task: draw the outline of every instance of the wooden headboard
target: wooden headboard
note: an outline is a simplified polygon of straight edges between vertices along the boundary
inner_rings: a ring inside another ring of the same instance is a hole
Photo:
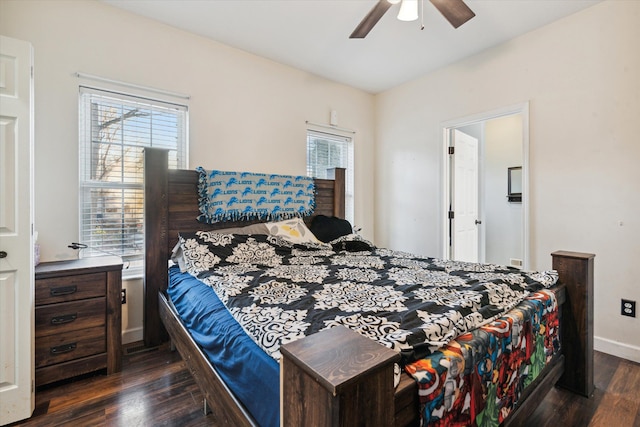
[[[168,153],[166,149],[146,148],[144,153],[145,213],[145,266],[144,289],[144,341],[146,346],[158,345],[167,338],[158,313],[158,292],[166,290],[168,283],[167,263],[172,249],[178,241],[178,232],[194,232],[200,230],[210,230],[247,225],[261,221],[232,221],[209,224],[198,222],[197,218],[200,213],[198,206],[198,173],[194,170],[176,170],[168,169]],[[345,169],[336,167],[333,171],[334,179],[316,179],[316,207],[313,215],[320,214],[345,218]],[[309,222],[312,216],[304,220]]]

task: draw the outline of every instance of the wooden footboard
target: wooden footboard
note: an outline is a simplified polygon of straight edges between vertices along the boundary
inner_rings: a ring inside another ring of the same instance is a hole
[[[353,425],[353,416],[374,416],[370,420],[385,421],[365,425],[406,426],[418,426],[419,422],[417,385],[409,375],[403,373],[398,387],[394,389],[392,383],[393,371],[390,367],[398,358],[396,353],[368,339],[364,339],[366,344],[364,350],[361,336],[351,330],[345,329],[325,337],[311,336],[282,347],[282,426],[298,426],[302,418],[306,425],[323,426],[344,426]],[[159,296],[160,318],[202,392],[217,421],[222,425],[235,426],[253,426],[258,424],[228,388],[185,328],[167,297],[162,292]],[[504,421],[503,426],[518,426],[523,424],[564,372],[564,357],[561,353],[547,365],[532,385],[526,389],[518,408]],[[566,289],[563,285],[557,288],[556,295],[560,303],[564,303]]]
[[[343,330],[339,341],[333,336],[322,338],[311,336],[283,348],[281,399],[283,424],[297,425],[303,420],[305,425],[343,426],[352,424],[366,414],[371,425],[418,425],[417,385],[404,373],[399,386],[394,390],[391,377],[394,354],[377,343],[345,338],[342,334],[357,333]],[[165,150],[145,149],[145,232],[146,244],[144,288],[145,296],[145,314],[144,337],[146,346],[160,345],[166,335],[165,328],[193,375],[217,419],[224,426],[250,426],[258,424],[224,383],[181,322],[164,293],[168,283],[167,263],[170,249],[177,239],[177,231],[193,231],[205,227],[197,222],[196,171],[167,171],[167,155]],[[562,354],[544,369],[525,399],[504,424],[518,425],[532,412],[547,392],[562,375],[561,385],[587,396],[593,392],[593,255],[562,251],[553,253],[553,266],[560,274],[559,300],[563,299],[566,291],[566,302],[561,311]],[[333,204],[344,191],[344,171],[338,171],[335,181],[317,180],[316,188],[321,192],[319,212],[328,215],[339,215],[345,207]],[[330,352],[318,360],[308,348],[322,348]],[[357,398],[345,398],[345,392],[355,391]],[[337,341],[341,345],[332,347]]]
[[[366,407],[352,395],[359,395],[357,385],[371,375],[376,375],[375,370],[369,367],[373,360],[383,359],[386,354],[387,374],[391,380],[388,366],[393,363],[386,347],[374,342],[364,350],[361,346],[361,336],[356,332],[346,329],[332,333],[326,330],[327,338],[322,346],[316,340],[305,343],[310,337],[281,346],[283,360],[281,367],[283,380],[281,398],[284,403],[282,410],[282,426],[297,426],[302,418],[306,425],[323,426],[352,426],[349,413],[355,412],[364,418],[373,414],[378,423],[361,423],[365,425],[419,426],[419,406],[417,388],[414,380],[404,373],[399,386],[395,390],[389,382],[376,382],[376,393],[362,393],[367,403]],[[565,370],[565,357],[561,353],[548,363],[536,379],[522,394],[520,403],[504,422],[503,426],[520,426],[537,407],[547,393],[558,381]],[[559,304],[566,304],[566,285],[562,283],[553,288]],[[348,385],[337,387],[343,383],[337,380],[327,382],[326,377],[335,377],[335,367],[342,367],[341,373]],[[304,407],[292,404],[292,399],[306,403]],[[388,417],[387,409],[393,412],[392,422]],[[571,342],[563,341],[562,346],[573,346]],[[310,356],[309,347],[317,348]],[[362,358],[354,358],[353,354],[362,354]],[[319,364],[318,359],[327,362]]]

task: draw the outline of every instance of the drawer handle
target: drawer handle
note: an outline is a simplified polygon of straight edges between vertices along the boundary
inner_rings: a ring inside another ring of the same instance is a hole
[[[71,343],[58,346],[50,348],[50,352],[52,355],[56,355],[70,352],[76,349],[77,345],[77,343],[73,342],[75,343]]]
[[[55,288],[50,288],[50,296],[58,296],[69,295],[74,293],[78,290],[76,285],[72,285],[72,286],[59,287]]]
[[[77,318],[77,313],[73,313],[71,314],[67,314],[54,317],[52,317],[50,323],[53,325],[59,325],[69,323],[75,321]]]

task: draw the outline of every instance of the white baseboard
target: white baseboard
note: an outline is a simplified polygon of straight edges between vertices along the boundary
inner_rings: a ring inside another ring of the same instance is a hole
[[[599,337],[594,337],[594,349],[598,351],[613,355],[625,359],[640,363],[640,347]]]
[[[143,327],[138,327],[136,328],[129,329],[122,332],[122,344],[126,344],[134,342],[141,341],[144,339],[143,334]]]

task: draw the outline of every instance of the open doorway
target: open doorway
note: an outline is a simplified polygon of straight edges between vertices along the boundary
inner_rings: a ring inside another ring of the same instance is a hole
[[[528,103],[507,108],[449,121],[442,125],[444,154],[443,165],[445,187],[443,191],[445,208],[443,226],[443,258],[474,262],[483,262],[527,268],[529,239],[528,228]],[[510,183],[513,191],[519,190],[518,198],[508,194]]]

